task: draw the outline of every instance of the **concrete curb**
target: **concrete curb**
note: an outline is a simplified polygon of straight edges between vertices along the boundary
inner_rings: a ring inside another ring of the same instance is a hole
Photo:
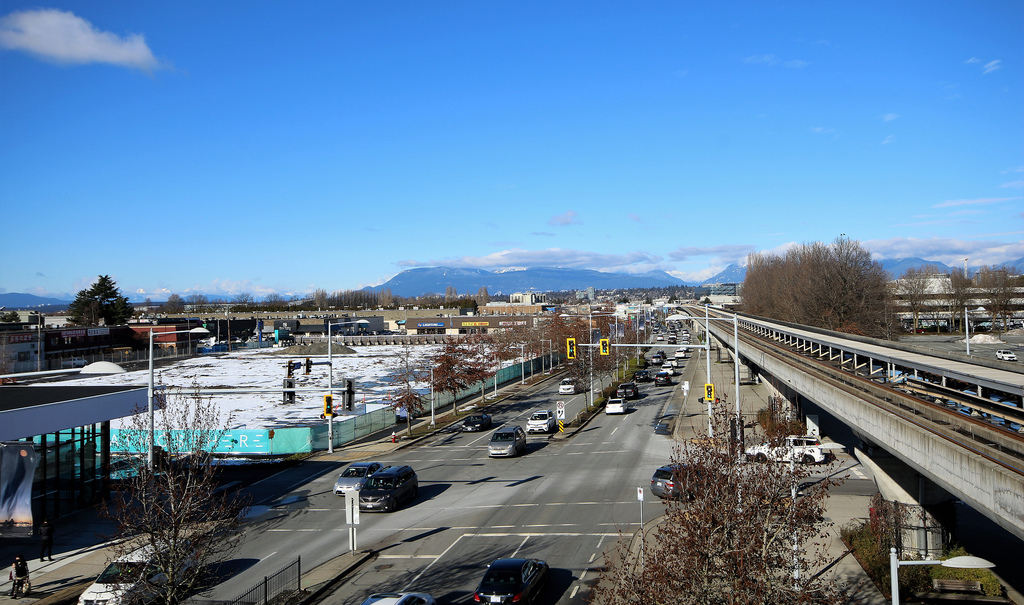
[[[300,605],[312,605],[318,602],[328,594],[334,590],[341,584],[356,570],[365,563],[376,558],[378,554],[376,551],[363,551],[358,560],[352,561],[346,566],[340,567],[337,573],[329,580],[320,583],[300,601]],[[342,557],[338,557],[318,567],[318,569],[332,564]]]

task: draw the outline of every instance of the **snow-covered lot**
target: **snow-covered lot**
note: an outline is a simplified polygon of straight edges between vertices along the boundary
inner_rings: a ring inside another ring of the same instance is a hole
[[[169,366],[158,368],[155,374],[156,383],[173,387],[209,389],[222,388],[245,389],[276,389],[275,393],[233,394],[214,395],[213,400],[225,419],[231,415],[227,429],[254,429],[322,423],[323,393],[296,393],[295,403],[286,405],[280,392],[286,373],[285,364],[289,361],[304,361],[306,357],[275,354],[268,351],[245,350],[237,352],[186,359]],[[338,387],[345,378],[355,380],[356,404],[365,404],[368,411],[388,404],[388,392],[399,387],[390,385],[390,379],[402,362],[402,358],[408,353],[412,367],[427,369],[427,361],[437,350],[437,345],[393,346],[357,347],[354,354],[333,354],[334,386]],[[149,375],[147,370],[114,375],[103,375],[66,381],[61,384],[124,385],[147,386]],[[304,368],[294,371],[297,388],[327,387],[328,381],[328,365],[315,365],[327,361],[327,356],[312,356],[314,364],[310,375],[306,376]],[[418,390],[428,393],[429,387],[425,381],[415,385]],[[120,429],[121,423],[114,421],[111,425]]]

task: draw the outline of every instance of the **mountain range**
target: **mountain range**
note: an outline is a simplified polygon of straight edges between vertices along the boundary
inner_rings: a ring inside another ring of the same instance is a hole
[[[447,267],[416,268],[403,271],[382,284],[361,289],[375,292],[388,289],[396,296],[413,297],[429,293],[444,294],[450,286],[459,294],[474,295],[484,286],[489,294],[498,296],[533,290],[539,292],[581,290],[591,287],[600,290],[638,288],[653,288],[742,282],[745,278],[746,268],[732,263],[718,274],[700,283],[681,280],[663,271],[655,271],[639,274],[602,272],[593,270],[543,267],[533,268],[512,268],[492,270]],[[61,297],[42,297],[25,293],[0,293],[0,306],[10,309],[58,306],[65,307],[75,297],[67,293]],[[909,268],[935,267],[939,272],[949,272],[952,268],[940,262],[910,257],[878,260],[893,279],[899,277]],[[1006,265],[1024,275],[1024,257]],[[126,293],[133,302],[143,302],[145,298]],[[208,299],[223,299],[223,294],[207,293]]]

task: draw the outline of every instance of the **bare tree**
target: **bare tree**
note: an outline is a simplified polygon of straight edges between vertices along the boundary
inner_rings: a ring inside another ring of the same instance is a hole
[[[480,306],[486,306],[490,301],[490,297],[486,286],[481,286],[478,291],[476,299]]]
[[[452,338],[446,338],[442,347],[431,359],[433,370],[432,386],[435,392],[448,393],[454,398],[457,394],[465,390],[474,382],[473,377],[467,371],[467,362],[471,353],[460,339]],[[457,405],[453,403],[453,410],[457,414]]]
[[[197,293],[192,294],[187,296],[185,300],[186,304],[191,312],[202,312],[206,310],[209,305],[209,301],[205,295]]]
[[[977,273],[978,285],[983,294],[985,303],[992,315],[994,325],[1007,325],[1014,296],[1016,279],[1016,269],[1006,266],[998,267],[982,267]]]
[[[111,505],[102,512],[117,524],[111,556],[115,560],[140,547],[151,548],[153,568],[167,578],[166,582],[153,585],[156,603],[171,605],[212,587],[220,580],[209,575],[210,568],[228,557],[242,537],[237,532],[248,510],[248,499],[236,490],[217,490],[216,466],[209,452],[216,446],[225,430],[218,422],[219,412],[209,399],[187,390],[174,390],[169,397],[158,397],[156,440],[161,446],[152,469],[147,462],[149,440],[148,415],[142,412],[132,417],[129,426],[120,431],[116,447],[120,459],[126,466],[123,479],[116,486]],[[123,596],[128,605],[138,604],[143,596],[128,591]]]
[[[945,285],[945,294],[950,305],[953,316],[953,321],[960,324],[962,331],[966,308],[967,309],[970,303],[971,297],[972,280],[965,274],[964,270],[955,267],[949,274],[949,278]]]
[[[680,499],[670,502],[663,521],[649,533],[642,531],[633,541],[621,540],[612,553],[606,553],[609,565],[597,584],[593,602],[602,605],[721,604],[840,603],[844,600],[835,582],[809,573],[822,568],[827,560],[823,542],[828,524],[824,517],[827,488],[835,483],[827,479],[804,488],[796,498],[792,498],[797,486],[807,483],[810,474],[806,467],[742,461],[719,450],[716,438],[687,441],[673,461],[673,477],[681,487]],[[715,421],[716,434],[724,439],[725,418],[720,415]]]
[[[407,433],[411,435],[412,419],[422,414],[425,408],[424,400],[421,393],[416,390],[416,384],[425,381],[428,377],[421,367],[415,364],[412,355],[412,344],[405,343],[399,356],[399,365],[392,374],[390,381],[391,385],[397,388],[397,394],[392,396],[392,400],[395,406],[404,409],[406,413]]]
[[[909,267],[897,281],[896,288],[896,294],[902,302],[904,306],[910,310],[913,320],[913,332],[917,332],[919,325],[919,316],[927,304],[931,290],[930,285],[938,273],[934,267],[929,265],[919,268]]]

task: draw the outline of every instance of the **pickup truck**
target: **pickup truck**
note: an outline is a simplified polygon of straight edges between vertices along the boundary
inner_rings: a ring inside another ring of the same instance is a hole
[[[540,410],[535,411],[527,423],[527,433],[537,432],[546,433],[554,431],[555,427],[557,426],[554,412],[550,410]]]

